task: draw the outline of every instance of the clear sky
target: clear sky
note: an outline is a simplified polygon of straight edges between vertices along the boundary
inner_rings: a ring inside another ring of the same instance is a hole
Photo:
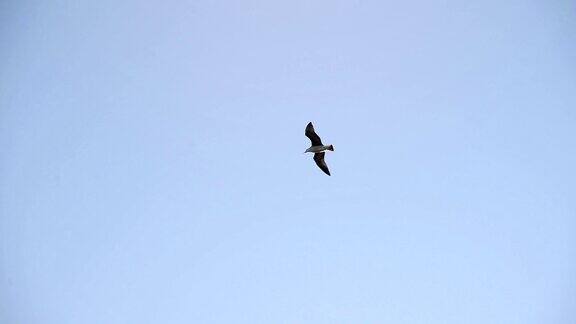
[[[0,322],[29,324],[172,323],[432,323],[574,324],[576,318],[576,6],[569,0],[456,1],[222,0],[135,1],[5,0],[0,5]],[[303,152],[310,144],[303,131],[310,120],[324,141],[336,148],[325,157],[333,176],[325,176]]]

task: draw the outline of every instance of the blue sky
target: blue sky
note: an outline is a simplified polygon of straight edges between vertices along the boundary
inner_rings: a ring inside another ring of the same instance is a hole
[[[3,1],[0,9],[0,323],[327,323],[576,323],[576,64],[576,11],[571,1],[263,1],[20,1]],[[303,129],[312,120],[323,140],[336,148],[325,158],[334,176],[326,177],[303,152],[309,145]]]

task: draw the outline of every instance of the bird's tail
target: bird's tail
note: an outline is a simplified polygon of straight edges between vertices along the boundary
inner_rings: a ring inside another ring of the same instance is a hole
[[[333,145],[329,145],[329,147],[327,149],[331,151],[334,151],[334,149]]]

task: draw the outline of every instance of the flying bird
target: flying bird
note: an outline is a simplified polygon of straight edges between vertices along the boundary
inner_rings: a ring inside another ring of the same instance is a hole
[[[311,142],[311,146],[303,153],[314,153],[314,160],[318,167],[325,173],[330,176],[331,175],[327,165],[326,164],[324,159],[326,150],[334,151],[333,145],[323,145],[321,140],[319,136],[317,135],[311,122],[307,126],[305,130],[305,135],[309,138]]]

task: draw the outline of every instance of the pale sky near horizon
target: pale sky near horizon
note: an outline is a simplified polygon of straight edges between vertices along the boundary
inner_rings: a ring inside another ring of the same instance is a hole
[[[576,4],[568,0],[412,1],[267,1],[263,0],[135,1],[6,0],[0,7],[0,323],[48,324],[97,323],[433,323],[576,324]],[[333,176],[325,176],[303,152],[310,144],[303,131],[310,120],[325,143],[336,148],[325,157]]]

